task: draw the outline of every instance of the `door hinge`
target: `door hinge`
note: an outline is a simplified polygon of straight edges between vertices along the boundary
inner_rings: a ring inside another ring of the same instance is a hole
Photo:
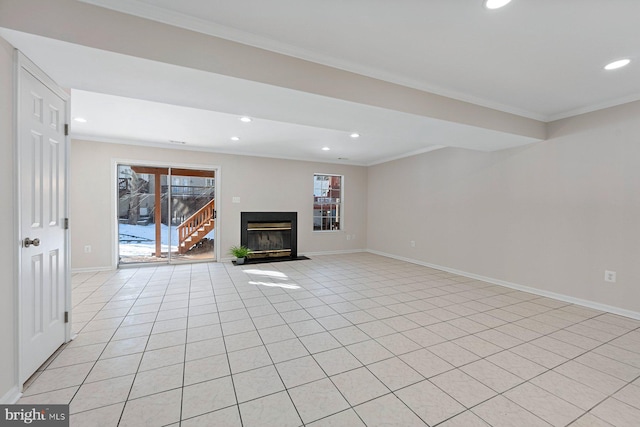
[[[69,218],[64,218],[64,220],[63,229],[68,230],[69,228]]]
[[[64,126],[64,135],[67,136],[69,135],[69,126],[70,125],[66,124]]]
[[[64,316],[64,324],[69,323],[69,312],[67,311],[65,311]]]

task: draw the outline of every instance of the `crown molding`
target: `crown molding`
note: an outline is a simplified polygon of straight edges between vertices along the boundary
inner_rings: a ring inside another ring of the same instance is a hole
[[[266,50],[368,77],[468,103],[487,108],[539,121],[546,122],[548,117],[543,114],[485,99],[424,82],[394,73],[390,73],[376,68],[364,66],[358,63],[315,52],[255,34],[250,32],[208,21],[135,0],[78,0],[85,3],[173,26]]]
[[[640,100],[640,93],[636,93],[628,96],[618,98],[602,103],[570,110],[549,116],[546,121],[549,122],[555,121],[584,114],[633,102]]]

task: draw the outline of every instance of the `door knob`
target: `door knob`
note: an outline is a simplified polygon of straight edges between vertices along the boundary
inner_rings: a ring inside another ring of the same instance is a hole
[[[40,239],[38,238],[32,240],[28,238],[25,238],[23,242],[25,248],[26,247],[30,247],[31,245],[35,246],[39,246],[40,244]]]

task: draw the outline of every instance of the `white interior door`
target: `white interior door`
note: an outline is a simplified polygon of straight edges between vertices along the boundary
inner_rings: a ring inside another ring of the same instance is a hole
[[[66,211],[66,173],[67,143],[65,133],[67,109],[66,100],[62,98],[24,67],[19,65],[19,78],[18,145],[20,176],[19,192],[20,214],[20,235],[22,242],[20,258],[20,355],[19,362],[21,383],[29,378],[56,350],[65,340],[66,327],[65,322],[67,282],[66,241],[65,219]]]

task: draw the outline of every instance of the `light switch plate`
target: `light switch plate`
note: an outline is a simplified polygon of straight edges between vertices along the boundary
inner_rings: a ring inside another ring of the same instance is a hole
[[[240,203],[240,197],[236,196],[232,197],[232,203]]]

